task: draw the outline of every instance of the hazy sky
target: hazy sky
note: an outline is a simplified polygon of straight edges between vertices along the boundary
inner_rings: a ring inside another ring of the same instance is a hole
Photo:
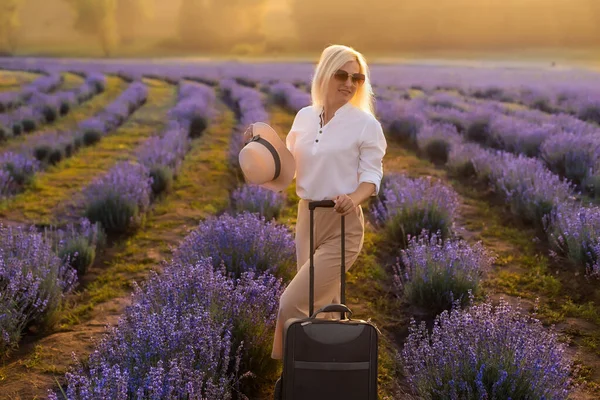
[[[325,17],[337,25],[352,10],[356,10],[348,24],[353,20],[363,20],[358,26],[364,25],[362,35],[374,38],[378,35],[397,36],[407,42],[436,46],[475,45],[493,48],[528,42],[538,45],[564,46],[600,44],[600,0],[365,0],[301,0],[312,7],[316,19],[324,9],[329,9]],[[23,0],[20,35],[27,41],[63,41],[84,40],[72,28],[72,14],[64,0]],[[144,25],[140,31],[140,38],[166,38],[176,35],[178,10],[181,0],[155,0],[155,19]],[[269,9],[264,19],[263,28],[271,40],[286,40],[297,32],[289,11],[290,0],[266,0]],[[385,18],[392,22],[377,23]],[[345,6],[340,12],[334,11]],[[230,0],[218,0],[225,3]],[[253,14],[248,18],[257,18]]]

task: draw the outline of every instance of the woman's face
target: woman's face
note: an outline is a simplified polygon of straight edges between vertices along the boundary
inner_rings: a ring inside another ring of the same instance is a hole
[[[360,73],[360,67],[357,61],[353,60],[343,65],[338,71],[345,71],[348,75],[346,80],[342,81],[335,76],[332,76],[329,82],[327,97],[327,102],[329,103],[343,105],[352,99],[358,87],[358,83],[353,83],[351,74]]]

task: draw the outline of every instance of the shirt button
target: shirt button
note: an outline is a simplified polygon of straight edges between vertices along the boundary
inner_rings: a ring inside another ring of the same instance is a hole
[[[322,133],[322,130],[320,130],[319,133]]]
[[[317,142],[320,140],[316,139],[316,143]]]

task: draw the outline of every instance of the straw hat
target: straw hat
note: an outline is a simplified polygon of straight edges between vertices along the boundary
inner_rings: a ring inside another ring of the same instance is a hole
[[[279,136],[269,125],[261,122],[253,123],[253,137],[250,142],[243,147],[238,156],[240,166],[245,178],[248,183],[256,184],[275,192],[279,192],[287,188],[295,176],[295,161],[293,156]]]

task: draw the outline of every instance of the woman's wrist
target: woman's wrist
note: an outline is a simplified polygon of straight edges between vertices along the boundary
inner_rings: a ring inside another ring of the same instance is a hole
[[[375,190],[375,184],[368,182],[361,182],[358,188],[352,193],[348,195],[352,200],[355,206],[357,206],[361,204],[365,201],[372,195]]]

